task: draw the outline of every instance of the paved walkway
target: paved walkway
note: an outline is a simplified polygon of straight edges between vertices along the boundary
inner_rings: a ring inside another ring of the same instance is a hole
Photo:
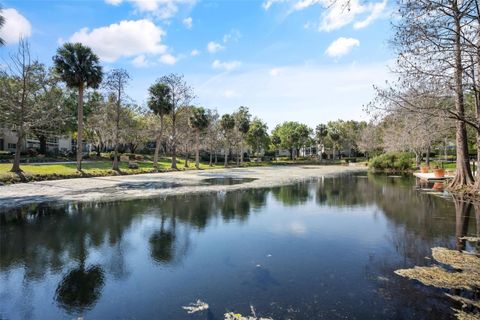
[[[329,176],[342,173],[363,170],[367,170],[363,167],[343,166],[272,166],[270,167],[240,168],[219,169],[200,171],[188,171],[105,177],[83,178],[48,181],[15,184],[6,186],[0,186],[0,209],[6,209],[33,203],[76,201],[80,202],[121,200],[147,198],[177,194],[187,194],[199,192],[212,192],[225,191],[249,188],[262,188],[285,184],[309,178]],[[252,178],[256,180],[245,183],[229,185],[207,185],[203,180],[217,177]]]

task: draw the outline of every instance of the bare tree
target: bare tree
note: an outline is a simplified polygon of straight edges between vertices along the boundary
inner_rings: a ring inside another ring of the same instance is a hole
[[[11,54],[9,60],[5,62],[5,69],[0,71],[0,123],[10,124],[16,133],[17,140],[16,144],[14,161],[11,170],[13,172],[21,172],[20,165],[20,155],[23,141],[27,134],[32,132],[32,129],[42,127],[49,123],[55,123],[61,121],[61,107],[62,95],[55,83],[50,77],[44,66],[37,61],[31,59],[29,43],[26,40],[20,39],[17,51]]]
[[[114,144],[114,156],[113,160],[112,169],[118,171],[119,169],[118,149],[119,147],[120,123],[121,116],[122,110],[122,104],[125,98],[125,88],[128,84],[130,77],[127,71],[123,69],[112,69],[107,75],[106,80],[104,85],[109,92],[115,96],[115,102],[116,106],[114,116],[115,123]]]
[[[157,82],[167,86],[169,91],[168,97],[168,101],[171,107],[170,115],[171,125],[171,141],[172,161],[171,166],[173,169],[177,169],[177,146],[178,142],[177,129],[177,116],[184,110],[182,107],[189,106],[194,97],[193,89],[186,82],[183,75],[177,74],[170,74],[160,78]]]

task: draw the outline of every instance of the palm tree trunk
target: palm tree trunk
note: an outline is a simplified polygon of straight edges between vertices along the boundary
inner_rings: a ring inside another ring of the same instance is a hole
[[[243,153],[243,140],[240,144],[240,165],[243,165],[243,159],[244,161],[243,156],[244,156]]]
[[[19,128],[17,131],[17,141],[15,150],[15,154],[14,161],[12,167],[10,171],[13,172],[18,173],[22,171],[20,168],[20,159],[21,147],[23,136],[23,128]]]
[[[160,131],[156,138],[155,153],[154,151],[153,167],[155,172],[158,172],[158,163],[159,153],[161,145],[161,139],[163,135],[163,116],[160,116]]]
[[[153,167],[155,172],[158,172],[158,163],[159,153],[161,140],[161,136],[159,133],[156,138],[156,143],[155,147],[153,163]]]
[[[224,157],[224,167],[227,167],[228,163],[228,148],[229,150],[228,146],[225,146]]]
[[[83,143],[82,139],[83,135],[83,100],[84,88],[82,83],[78,88],[78,100],[77,121],[77,171],[81,171],[82,169],[82,151]]]
[[[196,169],[200,169],[199,164],[199,130],[196,130],[195,135],[196,152],[195,157],[195,165]]]

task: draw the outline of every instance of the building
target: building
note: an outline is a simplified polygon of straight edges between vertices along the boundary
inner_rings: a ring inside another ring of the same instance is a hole
[[[71,135],[49,135],[46,142],[48,152],[57,153],[66,153],[72,151],[74,142]],[[4,151],[15,152],[17,141],[16,130],[0,129],[0,151]],[[22,142],[21,151],[32,150],[40,150],[40,142],[36,136],[32,135],[27,135]]]

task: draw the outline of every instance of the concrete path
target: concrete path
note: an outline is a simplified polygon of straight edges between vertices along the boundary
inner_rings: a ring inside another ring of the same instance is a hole
[[[365,167],[343,166],[270,166],[272,167],[235,168],[195,171],[189,171],[119,176],[69,179],[16,184],[5,186],[0,186],[0,209],[4,210],[10,208],[33,203],[74,201],[79,202],[124,200],[166,196],[176,194],[188,194],[200,192],[213,192],[226,191],[250,188],[261,188],[290,183],[310,178],[321,177],[356,171],[366,171]],[[251,182],[229,185],[208,185],[203,180],[223,177],[246,178],[255,178]]]

